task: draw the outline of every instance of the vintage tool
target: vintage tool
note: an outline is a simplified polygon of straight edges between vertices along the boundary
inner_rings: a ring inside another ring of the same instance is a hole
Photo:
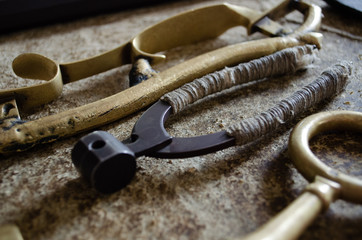
[[[136,158],[143,155],[162,158],[182,158],[196,156],[212,152],[235,145],[253,141],[269,133],[308,108],[321,101],[334,95],[342,89],[351,70],[348,64],[344,62],[322,73],[321,77],[283,101],[274,107],[254,118],[244,120],[240,123],[230,127],[225,131],[207,135],[189,138],[174,138],[167,133],[163,125],[175,108],[171,100],[173,93],[180,96],[187,96],[191,92],[195,92],[190,85],[197,85],[201,82],[201,87],[196,90],[204,91],[208,94],[200,93],[201,97],[230,87],[239,82],[232,80],[233,84],[228,85],[227,81],[234,78],[234,73],[227,71],[226,74],[217,73],[206,79],[211,79],[211,92],[208,92],[208,84],[202,79],[197,79],[181,88],[169,93],[147,110],[135,124],[130,138],[121,143],[109,133],[102,131],[96,131],[85,136],[78,141],[72,152],[72,158],[73,162],[81,174],[94,188],[103,193],[112,193],[118,191],[129,183],[135,174],[136,164]],[[258,66],[262,63],[266,63],[273,67],[284,58],[287,64],[292,61],[282,53],[280,57],[265,57],[264,59],[251,61],[249,66]],[[249,69],[248,64],[244,64],[235,71],[244,76],[241,69]],[[224,75],[220,79],[220,84],[213,83],[217,75]],[[272,75],[280,69],[277,67],[266,72]],[[256,69],[252,69],[244,75],[249,77]],[[295,50],[300,53],[302,46]],[[256,74],[262,78],[269,75],[262,75]],[[256,79],[243,79],[242,82]],[[301,51],[308,51],[305,46]]]
[[[318,215],[322,211],[328,209],[329,205],[339,198],[348,201],[355,203],[362,204],[362,180],[356,177],[352,177],[348,175],[333,169],[325,164],[315,156],[309,147],[309,140],[318,134],[329,131],[356,131],[362,134],[362,113],[353,111],[333,111],[315,114],[304,119],[295,127],[290,136],[289,145],[289,152],[294,164],[301,174],[308,180],[313,182],[307,186],[303,194],[285,209],[270,221],[255,232],[242,239],[247,240],[257,240],[264,239],[277,240],[281,239],[286,240],[297,239],[298,237]]]
[[[235,64],[264,56],[288,47],[307,44],[315,44],[320,48],[321,34],[311,32],[316,30],[320,24],[321,10],[317,6],[298,1],[284,0],[277,6],[269,11],[261,13],[244,7],[227,4],[216,5],[189,11],[168,19],[147,29],[128,42],[112,50],[91,58],[69,63],[58,64],[54,61],[38,54],[22,54],[13,61],[13,70],[18,76],[28,78],[46,80],[47,82],[34,86],[0,91],[1,106],[0,153],[8,153],[26,150],[38,144],[49,142],[114,121],[138,110],[154,102],[167,92],[208,73]],[[18,107],[23,110],[28,110],[51,101],[61,94],[63,85],[128,63],[135,63],[137,70],[130,81],[136,84],[138,80],[149,78],[147,81],[107,98],[70,110],[31,121],[24,121],[20,119]],[[147,64],[156,64],[166,57],[156,53],[181,45],[188,44],[218,36],[228,29],[239,25],[245,26],[250,34],[258,30],[269,36],[281,36],[236,44],[206,53],[159,73],[154,72]],[[295,32],[290,32],[271,19],[276,19],[295,9],[301,11],[305,16],[305,22]]]

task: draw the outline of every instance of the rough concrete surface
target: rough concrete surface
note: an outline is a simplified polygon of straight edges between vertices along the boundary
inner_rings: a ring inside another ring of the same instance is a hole
[[[313,81],[324,69],[340,60],[353,61],[354,68],[347,87],[341,94],[315,107],[274,133],[248,145],[234,147],[203,156],[186,159],[158,159],[147,157],[139,157],[136,176],[129,186],[113,195],[102,195],[89,188],[80,177],[71,161],[70,154],[73,146],[82,134],[34,148],[28,151],[0,158],[0,224],[13,223],[18,225],[25,239],[203,239],[216,240],[242,237],[255,230],[278,213],[300,195],[307,182],[293,166],[287,151],[288,137],[293,126],[304,117],[313,113],[331,110],[349,110],[362,111],[362,34],[361,21],[353,17],[342,15],[322,1],[313,1],[322,7],[324,16],[320,32],[324,35],[323,45],[314,67],[291,76],[276,77],[241,86],[216,94],[194,104],[167,122],[167,129],[173,136],[192,136],[219,131],[243,118],[249,117],[266,110],[301,87]],[[127,41],[146,27],[185,10],[222,2],[218,1],[189,0],[181,1],[101,15],[64,23],[30,29],[0,36],[0,88],[26,86],[37,82],[17,78],[11,69],[11,62],[18,54],[35,51],[61,63],[86,58],[111,49]],[[127,65],[65,86],[62,96],[50,104],[38,109],[33,113],[22,113],[22,119],[30,120],[56,113],[97,100],[116,93],[128,87],[128,72],[131,66]],[[362,206],[338,200],[325,212],[320,215],[299,239],[362,239]],[[313,150],[328,163],[361,179],[362,134],[324,134],[311,142]],[[247,37],[245,29],[237,27],[214,39],[201,43],[176,48],[167,52],[168,61],[155,67],[160,71],[199,54],[230,44],[264,37],[259,33]],[[133,125],[141,115],[142,111],[100,128],[122,139],[128,137]],[[268,9],[273,5],[273,1],[232,0],[228,2],[260,10]],[[281,21],[294,28],[302,20],[299,14],[291,14]]]

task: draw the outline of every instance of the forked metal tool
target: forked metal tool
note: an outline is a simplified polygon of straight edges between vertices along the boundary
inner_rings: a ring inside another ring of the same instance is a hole
[[[174,110],[169,102],[160,100],[148,109],[135,124],[130,137],[122,142],[105,131],[95,131],[83,137],[77,142],[72,151],[72,161],[81,174],[90,184],[94,188],[103,193],[113,193],[125,187],[132,179],[136,170],[136,158],[143,155],[161,158],[183,158],[202,155],[220,150],[238,144],[246,143],[257,139],[269,133],[308,108],[323,100],[331,97],[342,90],[350,71],[347,65],[340,64],[325,72],[313,82],[282,101],[274,107],[254,118],[242,120],[242,124],[247,125],[243,130],[243,142],[237,142],[240,135],[237,125],[217,133],[194,137],[185,138],[171,137],[165,129],[164,124]]]
[[[212,152],[235,145],[235,139],[227,135],[225,131],[213,134],[189,138],[176,138],[169,135],[163,125],[172,112],[170,104],[159,101],[146,111],[134,126],[131,137],[125,141],[121,142],[110,134],[104,131],[96,131],[82,138],[75,146],[72,152],[72,159],[74,164],[85,179],[98,191],[104,193],[112,193],[117,191],[128,185],[135,173],[136,169],[136,158],[143,155],[164,158],[182,158],[196,156]]]
[[[0,91],[0,153],[8,153],[26,150],[38,144],[50,142],[68,136],[111,122],[135,112],[159,99],[163,94],[210,72],[245,61],[264,56],[285,48],[298,45],[311,44],[320,46],[321,34],[310,33],[318,29],[321,17],[321,11],[318,6],[294,0],[284,0],[274,8],[265,12],[260,12],[240,6],[225,4],[210,6],[186,12],[170,18],[147,29],[142,32],[128,42],[114,49],[94,57],[70,63],[58,63],[41,55],[30,53],[18,56],[13,62],[13,70],[20,77],[45,80],[47,82],[34,86]],[[92,103],[63,112],[30,121],[22,121],[18,109],[28,111],[37,106],[45,104],[55,99],[61,94],[63,85],[129,63],[138,65],[133,69],[140,69],[132,75],[131,83],[135,84],[142,78],[148,80],[114,95]],[[148,67],[142,68],[144,63],[154,65],[164,60],[165,56],[156,53],[181,45],[189,44],[219,36],[228,29],[235,26],[243,26],[247,28],[249,35],[258,30],[269,36],[279,36],[259,40],[246,42],[218,49],[193,58],[159,73],[154,72]],[[305,21],[299,28],[292,32],[286,29],[274,21],[293,10],[297,10],[303,13],[305,17]]]

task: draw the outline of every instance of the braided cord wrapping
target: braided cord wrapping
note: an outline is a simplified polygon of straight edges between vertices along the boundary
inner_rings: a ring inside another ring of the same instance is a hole
[[[331,97],[341,91],[344,87],[348,78],[351,73],[351,63],[344,61],[339,63],[324,71],[315,81],[299,90],[289,97],[281,101],[277,105],[255,117],[246,119],[227,128],[226,130],[228,134],[236,139],[236,144],[241,145],[257,139],[268,133],[269,133],[275,130],[281,125],[290,120],[296,115],[304,111],[315,104],[319,103],[324,99]]]
[[[228,68],[209,74],[190,83],[188,83],[177,89],[164,95],[161,100],[168,102],[172,107],[173,113],[178,113],[188,105],[206,96],[229,88],[233,86],[273,76],[287,74],[291,74],[310,65],[314,60],[316,58],[315,53],[317,51],[313,45],[304,45],[285,49],[275,53],[246,63],[242,63],[234,67]]]

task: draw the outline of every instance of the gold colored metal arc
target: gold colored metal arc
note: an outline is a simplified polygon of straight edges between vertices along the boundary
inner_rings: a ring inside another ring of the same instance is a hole
[[[0,91],[0,99],[16,98],[16,103],[10,101],[3,104],[7,109],[16,108],[16,104],[24,111],[48,102],[60,95],[63,85],[113,68],[124,64],[131,63],[138,57],[148,58],[153,63],[166,58],[156,53],[179,45],[195,42],[217,36],[231,27],[238,25],[244,26],[251,32],[260,29],[269,34],[274,35],[281,33],[283,28],[275,23],[259,20],[271,17],[274,13],[269,11],[260,13],[241,7],[228,4],[222,4],[190,11],[166,20],[147,29],[120,47],[94,57],[75,62],[58,64],[52,60],[37,54],[24,54],[15,59],[13,65],[14,72],[22,77],[48,81],[32,87]],[[7,153],[26,150],[38,144],[54,141],[60,138],[72,135],[116,120],[135,112],[156,101],[165,93],[206,74],[220,69],[226,66],[230,66],[264,56],[289,47],[307,44],[313,44],[320,47],[322,35],[318,33],[306,33],[305,30],[316,30],[317,24],[310,26],[303,24],[296,32],[284,37],[269,38],[232,45],[201,55],[154,75],[148,80],[117,94],[83,106],[53,115],[27,122],[21,121],[19,116],[7,117],[7,126],[0,128],[0,153]],[[321,12],[318,6],[306,4],[300,4],[307,7],[307,24],[315,23],[321,20]],[[279,11],[282,7],[288,10],[294,1],[284,1],[275,9]],[[210,24],[216,15],[219,19],[217,24]]]
[[[341,186],[340,198],[352,202],[362,204],[362,180],[337,171],[326,165],[317,158],[309,148],[309,140],[314,136],[320,133],[332,130],[345,130],[362,132],[362,113],[353,111],[334,111],[330,112],[323,112],[308,117],[302,120],[294,129],[291,134],[289,144],[289,149],[290,155],[297,169],[304,177],[312,182],[317,175],[331,180],[340,184]]]
[[[320,161],[312,152],[309,147],[309,140],[314,136],[325,131],[336,130],[348,130],[362,132],[362,113],[351,111],[335,111],[331,112],[323,112],[309,116],[301,121],[293,130],[290,136],[289,143],[289,149],[290,155],[297,169],[304,177],[313,182],[307,186],[303,194],[295,200],[282,211],[265,224],[253,232],[241,239],[248,240],[260,240],[264,239],[273,240],[290,240],[297,239],[303,232],[315,219],[321,211],[326,210],[332,202],[339,198],[357,203],[362,203],[362,180],[357,179],[336,171],[332,169]]]
[[[39,143],[43,143],[57,140],[59,138],[67,136],[111,122],[135,112],[157,100],[164,94],[208,73],[221,68],[264,56],[289,47],[307,44],[303,40],[305,36],[298,37],[292,36],[282,37],[264,39],[240,43],[215,50],[196,57],[170,68],[139,84],[123,91],[119,93],[95,102],[54,115],[47,116],[42,118],[17,125],[5,131],[0,130],[0,153],[12,152],[25,150]],[[319,42],[319,34],[311,33],[308,38],[315,40],[309,43]],[[312,35],[316,35],[313,39]]]
[[[32,108],[49,102],[61,95],[63,86],[62,75],[58,64],[57,64],[50,59],[38,54],[22,54],[13,60],[13,70],[20,77],[38,80],[43,80],[47,81],[34,86],[5,90],[0,90],[0,100],[3,98],[13,97],[17,102],[21,109],[27,110]]]
[[[32,53],[23,54],[17,57],[13,63],[13,70],[19,77],[34,79],[45,80],[46,82],[34,86],[15,89],[4,90],[0,90],[0,98],[4,98],[12,96],[16,99],[19,107],[24,110],[29,110],[37,106],[47,103],[56,98],[61,94],[63,85],[72,82],[103,72],[122,65],[134,62],[135,58],[144,57],[150,60],[153,65],[165,59],[165,56],[157,53],[174,47],[197,42],[217,37],[228,29],[235,26],[242,26],[246,27],[249,33],[259,30],[270,36],[275,36],[282,33],[283,27],[277,23],[270,20],[267,16],[277,16],[276,12],[287,12],[291,11],[290,4],[295,1],[284,0],[276,7],[268,11],[263,13],[240,6],[228,4],[221,4],[188,11],[167,19],[145,30],[132,39],[128,42],[114,49],[96,56],[82,60],[68,63],[58,63],[41,55]],[[294,7],[304,12],[307,16],[305,22],[296,32],[303,33],[317,29],[321,14],[320,8],[314,5],[310,5],[305,3],[297,3]],[[267,18],[267,21],[262,21],[263,18]],[[218,22],[213,20],[218,18]]]

